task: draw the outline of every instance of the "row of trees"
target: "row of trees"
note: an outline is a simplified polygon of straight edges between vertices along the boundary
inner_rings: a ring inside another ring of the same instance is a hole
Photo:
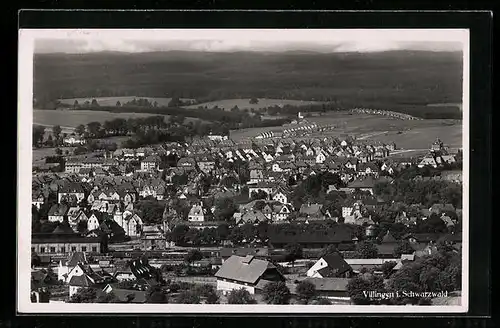
[[[364,273],[350,280],[347,287],[349,296],[354,303],[363,305],[372,304],[430,304],[430,299],[426,297],[417,295],[411,297],[402,292],[450,292],[461,289],[461,252],[455,250],[450,246],[442,244],[438,247],[438,252],[432,255],[416,259],[415,261],[405,263],[402,268],[392,275],[386,274],[392,270],[393,263],[386,263],[382,268],[388,281],[384,281],[384,277],[371,273]],[[372,291],[378,293],[392,296],[387,298],[370,296],[366,291]]]

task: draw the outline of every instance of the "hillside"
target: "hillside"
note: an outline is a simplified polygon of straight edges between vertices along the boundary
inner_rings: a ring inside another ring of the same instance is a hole
[[[37,54],[34,59],[34,96],[39,101],[63,98],[112,96],[164,97],[176,96],[204,101],[251,97],[325,101],[334,100],[360,106],[392,104],[406,106],[461,102],[462,86],[462,58],[460,53],[416,51],[395,51],[375,53],[333,53],[329,54],[300,52],[280,53],[262,53],[252,52],[218,53],[172,51],[140,54],[114,53],[94,53],[77,55],[59,54]]]

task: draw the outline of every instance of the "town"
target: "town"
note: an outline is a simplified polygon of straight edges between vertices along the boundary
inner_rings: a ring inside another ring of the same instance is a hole
[[[311,123],[299,112],[297,119],[285,127],[282,133],[265,133],[235,140],[225,134],[209,134],[188,140],[163,142],[137,147],[89,147],[95,123],[63,137],[58,126],[52,127],[51,143],[75,148],[74,152],[57,150],[44,165],[34,166],[32,177],[31,302],[109,303],[259,304],[388,304],[441,305],[459,298],[461,285],[462,207],[462,151],[447,148],[446,141],[437,139],[423,156],[391,156],[397,149],[397,142],[382,143],[347,135],[340,137],[321,135],[322,127]],[[421,296],[428,292],[446,292],[447,298],[409,297],[377,298],[369,295],[397,294],[402,290]],[[415,119],[402,115],[393,119]]]

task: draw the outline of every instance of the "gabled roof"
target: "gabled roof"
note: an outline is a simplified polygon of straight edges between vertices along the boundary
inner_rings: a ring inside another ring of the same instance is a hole
[[[229,279],[245,283],[255,284],[261,277],[267,269],[275,269],[276,267],[270,262],[256,258],[251,255],[244,257],[233,255],[224,262],[222,266],[215,275],[215,277]]]
[[[84,252],[75,252],[71,254],[70,257],[66,263],[66,266],[70,267],[74,267],[79,263],[87,263],[87,261],[86,256]]]
[[[389,229],[384,236],[381,242],[384,243],[394,243],[398,241],[394,238],[394,236],[390,233]]]
[[[335,252],[324,256],[325,257],[322,257],[328,265],[329,270],[324,270],[324,272],[322,273],[318,271],[323,277],[332,277],[340,275],[348,271],[352,270],[352,269],[349,264],[345,261],[339,253]],[[322,274],[324,273],[325,275]]]
[[[90,287],[94,284],[93,282],[88,275],[84,273],[84,274],[79,276],[73,275],[69,282],[69,285],[72,286],[86,287]]]

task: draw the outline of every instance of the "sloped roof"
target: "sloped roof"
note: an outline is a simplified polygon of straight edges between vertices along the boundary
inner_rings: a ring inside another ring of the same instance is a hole
[[[312,283],[317,291],[324,291],[322,292],[331,291],[347,291],[347,287],[349,280],[350,279],[344,278],[312,278],[310,277],[303,280]]]
[[[381,242],[384,243],[394,243],[398,241],[394,238],[394,236],[390,233],[389,229],[384,236]]]
[[[59,224],[54,230],[52,233],[55,234],[73,234],[74,232],[71,227],[68,226],[63,224]]]
[[[276,267],[271,262],[255,258],[250,255],[244,257],[233,255],[224,262],[222,266],[214,276],[218,278],[224,278],[234,280],[240,282],[255,284],[267,269],[271,269]]]
[[[84,275],[77,276],[75,275],[70,279],[69,284],[71,286],[87,287],[91,287],[94,284],[87,274],[82,274]]]
[[[340,275],[346,272],[351,270],[350,266],[339,254],[335,252],[327,255],[322,258],[327,262],[328,266],[328,268],[332,271],[324,271],[325,275],[322,273],[318,271],[323,277],[333,276]]]
[[[86,256],[84,252],[75,252],[71,254],[70,257],[66,263],[67,266],[69,267],[73,267],[77,265],[79,263],[87,263],[87,261]]]

